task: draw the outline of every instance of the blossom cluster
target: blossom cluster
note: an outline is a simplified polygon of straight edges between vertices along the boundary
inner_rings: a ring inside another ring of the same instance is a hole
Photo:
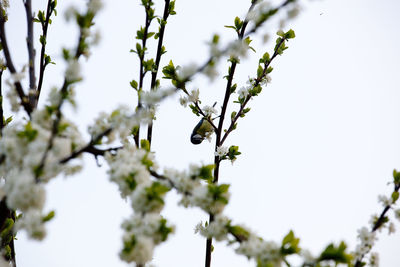
[[[131,217],[123,222],[122,227],[124,229],[123,240],[123,247],[120,253],[121,259],[128,262],[135,262],[140,265],[144,264],[152,259],[155,246],[166,240],[168,236],[173,230],[173,226],[168,225],[166,219],[162,218],[160,213],[164,205],[164,196],[171,189],[157,181],[152,181],[150,174],[149,169],[155,170],[157,167],[154,161],[154,157],[152,153],[146,150],[137,148],[126,140],[121,148],[115,154],[107,153],[105,158],[109,166],[108,172],[110,179],[118,185],[122,197],[129,199],[134,213]]]
[[[3,129],[3,135],[0,141],[0,146],[1,156],[5,159],[1,162],[0,169],[0,177],[5,180],[1,190],[5,193],[7,204],[10,208],[23,212],[23,216],[17,222],[17,228],[27,230],[28,234],[33,238],[42,239],[46,233],[43,225],[44,221],[43,207],[45,202],[45,191],[44,184],[61,173],[66,174],[73,174],[80,170],[81,164],[60,164],[60,161],[71,154],[74,149],[83,145],[83,140],[77,128],[72,122],[62,118],[56,133],[52,133],[53,121],[52,119],[53,113],[51,106],[47,106],[43,109],[35,110],[32,115],[31,121],[25,122],[14,122]],[[49,144],[49,139],[53,139],[51,147]]]
[[[121,259],[127,262],[131,262],[133,261],[140,265],[143,265],[152,260],[154,250],[155,246],[166,240],[169,234],[174,231],[174,227],[167,224],[167,221],[159,213],[147,213],[143,215],[134,214],[128,219],[123,222],[122,227],[125,231],[123,237],[124,248],[120,253]]]
[[[110,114],[103,112],[101,112],[92,125],[88,127],[88,131],[92,138],[94,139],[101,135],[109,129],[113,129],[110,133],[105,136],[107,140],[101,140],[105,142],[103,143],[109,144],[113,143],[116,139],[124,140],[131,135],[134,128],[139,126],[141,123],[145,123],[149,122],[154,115],[154,110],[139,109],[135,112],[132,111],[132,109],[125,105],[122,105],[117,108]]]
[[[188,103],[195,103],[199,101],[199,89],[193,89],[190,94],[189,94],[186,96],[181,96],[179,100],[180,100],[180,104],[185,107],[186,107]]]
[[[369,253],[377,238],[375,232],[371,232],[367,227],[362,227],[362,228],[358,230],[358,236],[357,236],[360,242],[357,246],[355,251],[354,254],[356,258],[357,261],[361,261],[363,256]]]
[[[230,196],[228,189],[229,189],[229,185],[225,184],[215,184],[211,183],[213,178],[211,171],[214,165],[199,166],[195,165],[191,165],[188,171],[179,171],[172,169],[166,169],[164,172],[165,176],[169,179],[171,185],[180,193],[182,198],[179,203],[185,207],[198,207],[204,211],[211,214],[218,214],[222,213],[229,200]],[[202,180],[208,181],[206,183],[202,182]]]

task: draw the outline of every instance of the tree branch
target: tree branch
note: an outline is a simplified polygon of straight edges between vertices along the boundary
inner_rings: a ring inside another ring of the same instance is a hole
[[[146,72],[144,68],[144,62],[146,47],[147,40],[149,27],[151,23],[152,18],[149,15],[149,11],[151,8],[152,1],[151,0],[144,6],[145,8],[145,14],[146,12],[145,21],[145,26],[143,35],[142,40],[142,51],[140,52],[138,51],[139,60],[140,60],[139,78],[138,97],[138,109],[142,109],[142,105],[140,93],[142,92],[144,79]],[[137,132],[134,136],[134,140],[137,147],[139,147],[140,133],[140,127],[139,125]]]
[[[52,7],[51,9],[51,4],[52,0],[48,0],[46,14],[46,18],[44,24],[42,24],[42,30],[43,34],[42,34],[44,41],[42,44],[40,57],[40,61],[39,66],[40,64],[39,76],[39,80],[37,90],[37,94],[36,98],[35,105],[36,106],[39,100],[40,95],[42,87],[44,72],[47,65],[45,61],[45,52],[47,41],[47,34],[50,17],[53,11]]]
[[[2,135],[2,130],[4,126],[4,121],[3,106],[3,102],[2,85],[2,79],[3,71],[4,70],[0,69],[0,138]],[[1,69],[1,65],[0,67]]]
[[[392,204],[385,206],[382,212],[374,224],[371,230],[371,234],[372,233],[376,231],[383,225],[384,225],[387,219],[386,214],[390,209],[392,205]],[[354,267],[360,267],[364,266],[363,259],[365,255],[364,253],[359,259],[355,262]],[[394,192],[399,192],[400,188],[400,183],[394,185]]]
[[[3,14],[4,13],[0,12],[0,38],[3,49],[4,54],[6,61],[6,65],[10,72],[13,74],[17,73],[16,69],[11,58],[11,57],[7,41],[5,34],[5,25],[6,19]],[[30,117],[31,111],[32,113],[32,108],[29,103],[29,101],[24,92],[24,91],[20,82],[15,82],[14,84],[17,92],[21,101],[21,104],[26,112]],[[3,8],[0,0],[0,10],[4,9]]]
[[[85,146],[80,149],[75,151],[71,153],[71,155],[59,161],[60,164],[64,164],[68,162],[68,161],[77,157],[84,152],[87,152],[94,155],[95,157],[99,156],[103,156],[107,151],[116,150],[120,148],[105,149],[107,150],[97,149],[95,146],[102,138],[103,137],[111,133],[112,129],[113,128],[108,128],[97,136],[97,137],[93,139]]]
[[[231,94],[231,90],[233,78],[237,63],[235,59],[231,64],[228,76],[224,99],[221,111],[218,125],[216,133],[215,152],[221,144],[221,136],[223,128],[223,124],[229,99]],[[205,263],[205,267],[211,267],[212,240],[210,237],[206,241],[206,250]],[[215,168],[214,171],[214,178],[213,183],[218,183],[220,162],[219,156],[215,156],[214,159]],[[246,18],[239,34],[238,35],[238,39],[242,41],[248,22]],[[253,9],[257,2],[252,2],[252,3],[248,11],[248,14]],[[210,213],[209,220],[210,224],[214,219],[214,215]]]
[[[225,133],[220,143],[220,145],[222,145],[230,133],[234,128],[234,126],[243,113],[243,111],[245,107],[251,98],[251,96],[247,96],[246,100],[245,101],[240,107],[239,111],[231,122],[231,123],[229,127]],[[258,86],[261,82],[263,78],[267,75],[267,71],[270,65],[273,60],[278,54],[279,49],[281,46],[286,40],[287,39],[283,38],[282,39],[278,45],[277,45],[273,55],[268,62],[265,63],[264,66],[262,75],[255,80],[255,82],[254,87]]]
[[[158,44],[156,56],[155,65],[156,69],[152,72],[151,83],[151,90],[155,90],[160,61],[162,55],[163,49],[163,41],[165,29],[166,22],[168,18],[169,14],[169,8],[170,0],[165,0],[164,11],[162,20],[163,20],[160,26],[158,39]],[[149,145],[151,148],[152,134],[153,124],[153,120],[151,120],[148,125],[147,134],[147,140],[149,141]]]
[[[29,63],[28,61],[29,71],[29,94],[28,92],[29,103],[32,108],[35,106],[36,98],[35,94],[36,88],[35,65],[35,56],[36,52],[34,48],[33,38],[34,40],[33,23],[34,23],[32,15],[32,5],[31,0],[25,0],[24,3],[25,8],[26,12],[27,24],[27,38],[26,40],[27,44]]]

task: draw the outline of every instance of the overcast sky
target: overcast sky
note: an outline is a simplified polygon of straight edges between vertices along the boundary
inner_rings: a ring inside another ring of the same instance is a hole
[[[399,79],[400,59],[399,19],[400,2],[395,0],[327,0],[305,2],[299,17],[286,26],[296,31],[296,38],[288,43],[289,49],[273,62],[272,83],[250,103],[251,113],[239,122],[237,130],[230,135],[226,145],[238,145],[242,154],[232,166],[229,162],[222,162],[220,182],[231,184],[232,197],[226,212],[237,223],[244,223],[267,240],[279,241],[292,228],[301,239],[301,246],[317,253],[330,242],[346,241],[351,249],[355,249],[357,229],[367,225],[371,215],[382,210],[376,199],[379,194],[390,193],[392,186],[388,185],[394,168],[400,169],[400,93]],[[116,186],[109,182],[104,167],[98,168],[90,156],[82,174],[65,179],[61,176],[48,185],[47,208],[56,210],[56,218],[48,224],[48,237],[41,243],[27,240],[24,233],[18,234],[17,249],[17,262],[19,267],[48,267],[127,266],[117,258],[121,243],[120,224],[131,212],[128,204],[120,198]],[[143,24],[143,12],[137,1],[105,1],[105,8],[95,21],[103,36],[100,46],[95,48],[91,57],[84,65],[84,82],[77,86],[78,111],[68,113],[83,130],[90,123],[99,111],[109,111],[122,102],[134,107],[136,99],[128,81],[138,78],[137,57],[128,51],[134,47],[136,30]],[[184,0],[177,0],[176,6],[177,16],[171,16],[167,26],[165,44],[168,52],[162,59],[163,66],[171,59],[178,65],[204,62],[208,52],[207,42],[213,33],[220,33],[223,43],[235,38],[233,31],[222,26],[232,24],[235,16],[243,17],[250,4],[250,0]],[[161,105],[155,122],[153,147],[160,165],[184,169],[192,162],[212,163],[214,140],[197,146],[191,145],[189,136],[199,119],[178,104],[178,97],[173,97]],[[164,215],[177,226],[176,234],[156,250],[154,262],[159,267],[181,266],[201,267],[204,261],[205,240],[194,234],[194,226],[208,216],[196,209],[187,210],[176,206],[177,197],[170,193]],[[65,23],[62,14],[66,7],[77,1],[58,1],[59,15],[50,27],[48,41],[48,52],[58,65],[49,67],[44,86],[46,91],[52,86],[61,84],[63,69],[60,45],[72,47],[76,39],[76,26]],[[22,1],[11,1],[7,31],[15,60],[21,66],[26,63],[25,20]],[[223,61],[220,65],[220,76],[214,84],[201,77],[191,84],[191,88],[199,88],[203,104],[222,103],[225,85],[222,77],[227,73],[227,64]],[[387,231],[383,231],[374,250],[380,253],[382,267],[397,267],[400,262],[400,234],[387,236]],[[274,36],[267,44],[254,40],[254,47],[257,51],[239,66],[235,80],[240,87],[256,70],[258,58],[266,51],[271,52],[274,45]],[[217,243],[213,255],[213,267],[242,267],[255,265],[245,258],[234,254],[233,249]],[[277,29],[277,23],[269,23],[263,30],[273,36]],[[44,9],[47,1],[34,1],[35,8]],[[161,14],[160,0],[156,4],[157,14]]]

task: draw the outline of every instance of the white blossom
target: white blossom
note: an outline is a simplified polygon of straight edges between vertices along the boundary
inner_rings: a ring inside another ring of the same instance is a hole
[[[187,107],[187,105],[189,101],[188,97],[184,96],[181,96],[179,100],[179,101],[182,106]]]
[[[102,9],[103,5],[102,1],[100,0],[90,0],[88,3],[88,10],[93,13],[97,13],[98,11]]]
[[[16,229],[21,230],[19,229],[23,229],[27,231],[28,235],[32,238],[36,239],[41,240],[45,237],[46,233],[44,225],[43,218],[44,216],[39,212],[41,211],[33,209],[23,213],[23,216],[16,221]]]
[[[133,248],[130,249],[130,251],[124,250],[120,253],[120,258],[125,261],[128,262],[135,262],[142,265],[152,260],[154,249],[154,243],[151,238],[143,236],[135,237],[133,236],[134,240],[132,241],[132,236],[126,233],[123,237],[124,242],[129,242],[133,242],[134,244]]]
[[[193,89],[189,95],[188,98],[189,101],[194,103],[198,101],[199,99],[199,89]]]
[[[81,72],[81,67],[79,61],[75,59],[73,59],[68,61],[68,65],[66,70],[65,72],[65,76],[66,80],[70,82],[75,81],[81,80],[82,79]]]
[[[378,202],[382,203],[382,204],[384,207],[389,206],[392,204],[392,199],[387,197],[384,195],[379,195],[378,198]]]
[[[221,146],[217,147],[215,154],[215,156],[218,156],[220,158],[224,157],[229,151],[229,148],[225,146]]]
[[[207,226],[203,226],[201,223],[197,225],[195,231],[199,232],[201,235],[207,238],[214,238],[218,241],[226,240],[229,232],[227,226],[228,226],[230,222],[229,218],[226,217],[221,215],[216,215],[211,223]]]
[[[155,245],[165,241],[166,236],[161,227],[167,227],[172,232],[174,231],[174,227],[170,225],[166,225],[165,221],[161,215],[157,213],[145,213],[142,217],[142,215],[135,214],[123,222],[122,227],[125,230],[123,238],[124,242],[124,247],[120,254],[121,259],[128,262],[134,261],[138,264],[144,264],[152,259],[153,252]]]
[[[243,99],[247,98],[247,97],[249,94],[249,88],[247,87],[241,87],[238,92],[240,100],[241,99]]]
[[[229,48],[228,54],[232,57],[236,58],[245,57],[247,56],[247,53],[250,48],[249,44],[244,40],[237,40],[233,42],[232,42]]]
[[[274,263],[273,267],[274,266],[281,266],[280,246],[274,242],[267,242],[256,236],[251,234],[248,240],[241,242],[239,246],[236,250],[237,253],[260,261],[265,262]]]
[[[151,186],[152,185],[150,181],[147,183],[143,183],[138,185],[136,189],[133,192],[130,197],[131,199],[131,203],[132,207],[135,211],[136,212],[140,213],[140,212],[144,213],[149,212],[160,212],[162,209],[164,205],[164,201],[161,201],[157,198],[149,198],[148,195],[148,190]],[[164,197],[159,195],[158,197]]]
[[[369,265],[369,266],[374,267],[379,267],[379,254],[375,252],[374,252],[370,254]]]
[[[185,80],[189,78],[194,75],[197,71],[198,70],[198,66],[194,63],[189,64],[189,65],[178,68],[177,69],[177,74],[179,79],[181,80]]]
[[[143,159],[146,158],[150,160],[153,160],[154,155],[144,150],[136,148],[133,144],[125,143],[124,147],[118,150],[116,154],[106,153],[105,158],[110,168],[108,172],[111,181],[115,182],[118,186],[122,197],[126,197],[131,194],[137,185],[142,184],[148,185],[150,182],[150,174],[147,169],[142,163]]]
[[[225,207],[226,203],[222,202],[224,201],[215,200],[213,195],[211,193],[209,188],[210,184],[206,186],[201,186],[195,187],[193,191],[192,190],[192,195],[188,197],[190,205],[193,206],[198,207],[205,211],[210,213],[217,214],[221,213]],[[229,200],[230,195],[228,191],[221,196],[222,197],[223,197],[227,200]]]
[[[361,259],[364,255],[368,253],[374,244],[375,240],[377,239],[375,233],[376,232],[371,232],[365,227],[363,227],[356,232],[358,232],[358,236],[357,236],[360,241],[360,243],[358,244],[354,253],[356,258],[356,260],[361,260]]]
[[[35,182],[35,179],[32,173],[27,169],[23,169],[19,171],[14,170],[8,173],[4,187],[4,191],[7,192],[7,204],[10,208],[17,209],[23,211],[27,211],[30,209],[42,209],[45,201],[45,192],[43,186]]]
[[[217,110],[212,106],[209,106],[207,105],[202,108],[204,109],[202,109],[206,117],[207,115],[207,117],[212,115],[214,114],[217,114]]]

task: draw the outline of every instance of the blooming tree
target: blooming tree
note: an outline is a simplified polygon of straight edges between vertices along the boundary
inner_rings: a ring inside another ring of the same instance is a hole
[[[150,266],[156,246],[168,240],[176,228],[162,213],[167,193],[174,191],[180,196],[179,205],[186,208],[197,207],[209,216],[208,222],[197,224],[195,231],[205,238],[205,267],[212,266],[213,242],[225,242],[238,254],[246,257],[260,267],[275,266],[336,266],[341,264],[351,266],[378,266],[378,254],[371,252],[380,230],[386,227],[391,233],[395,229],[390,216],[400,218],[400,209],[395,209],[400,187],[400,172],[393,171],[392,194],[378,197],[383,207],[382,211],[371,219],[370,225],[359,230],[357,247],[349,250],[344,242],[329,244],[316,256],[300,246],[300,239],[291,231],[279,242],[263,238],[246,226],[239,224],[223,212],[230,199],[229,184],[219,182],[221,161],[229,161],[233,164],[241,153],[238,145],[226,145],[231,133],[237,129],[238,122],[250,112],[250,104],[270,82],[275,61],[288,48],[287,44],[295,37],[295,32],[285,26],[299,12],[299,3],[295,0],[286,0],[274,5],[266,1],[251,0],[244,16],[232,18],[232,25],[226,25],[227,30],[234,32],[236,38],[223,44],[216,33],[209,40],[209,56],[202,62],[181,67],[171,60],[167,65],[161,66],[161,59],[167,52],[164,42],[168,22],[175,14],[175,0],[160,1],[142,0],[145,22],[136,32],[136,41],[131,51],[138,59],[138,73],[130,82],[131,89],[137,93],[136,104],[129,106],[118,106],[110,113],[101,113],[88,128],[89,139],[85,138],[78,126],[64,113],[65,107],[76,105],[75,92],[84,78],[81,70],[82,58],[90,59],[91,49],[100,41],[95,22],[102,5],[101,0],[88,0],[84,8],[72,7],[63,11],[66,19],[79,28],[78,38],[72,48],[60,48],[66,65],[61,87],[51,89],[47,97],[41,94],[47,69],[56,63],[46,51],[46,44],[51,41],[48,31],[53,19],[57,19],[57,0],[49,0],[42,10],[34,11],[30,0],[23,0],[26,12],[28,58],[22,67],[14,63],[6,35],[9,1],[1,0],[0,5],[0,34],[2,53],[0,68],[0,175],[1,182],[0,193],[1,266],[16,266],[14,240],[18,231],[25,231],[32,239],[43,240],[46,235],[46,223],[54,218],[55,211],[45,210],[46,184],[60,176],[75,175],[84,165],[83,154],[93,155],[95,160],[101,159],[108,166],[107,175],[118,187],[121,197],[130,203],[133,213],[122,222],[123,235],[120,260],[140,266]],[[180,95],[179,103],[193,113],[198,122],[189,138],[195,146],[207,141],[214,141],[213,162],[206,164],[192,164],[183,170],[158,167],[156,151],[152,151],[153,131],[158,104],[176,94]],[[271,51],[264,51],[245,84],[237,84],[233,78],[242,61],[256,50],[251,44],[254,34],[263,31],[263,25],[272,20],[278,20],[277,36]],[[223,101],[203,106],[201,92],[194,84],[194,78],[202,74],[211,81],[220,76],[227,80],[225,88],[221,93]],[[221,73],[217,67],[222,59],[229,62],[227,73]],[[11,110],[3,109],[3,94]],[[37,26],[40,30],[39,39],[33,34]],[[155,43],[155,50],[150,49],[150,43]],[[8,74],[6,79],[1,79],[4,72]],[[233,104],[235,110],[227,114]],[[41,54],[36,57],[37,46]]]

